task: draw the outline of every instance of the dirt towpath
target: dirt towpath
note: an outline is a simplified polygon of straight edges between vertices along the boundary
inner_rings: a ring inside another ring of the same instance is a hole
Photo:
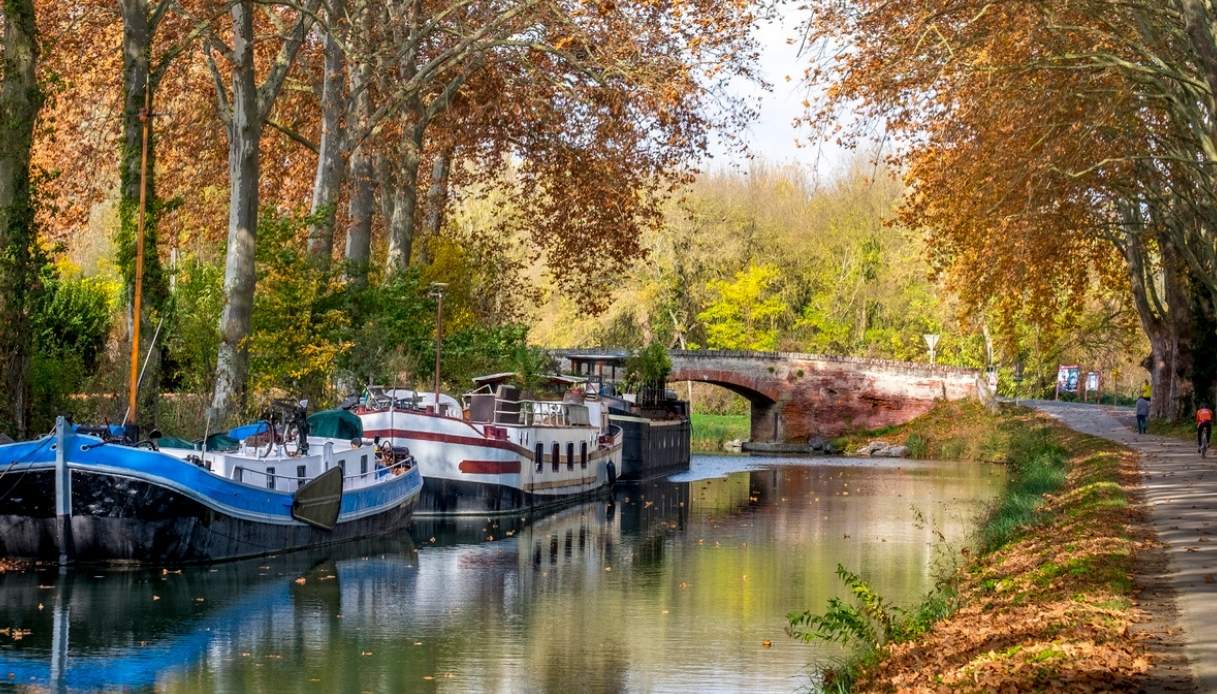
[[[1048,401],[1033,401],[1026,404],[1056,418],[1072,429],[1121,443],[1140,453],[1143,492],[1151,523],[1164,547],[1167,562],[1160,577],[1173,591],[1184,651],[1197,689],[1203,692],[1217,692],[1217,452],[1202,460],[1194,443],[1177,439],[1135,433],[1135,418],[1131,409]]]

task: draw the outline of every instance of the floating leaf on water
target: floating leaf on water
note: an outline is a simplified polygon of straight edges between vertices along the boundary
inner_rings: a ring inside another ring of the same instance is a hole
[[[302,576],[303,577],[299,577],[293,582],[298,585],[302,585],[306,584],[306,578]]]
[[[771,640],[763,640],[761,643],[762,647],[767,648],[771,648],[773,644]]]

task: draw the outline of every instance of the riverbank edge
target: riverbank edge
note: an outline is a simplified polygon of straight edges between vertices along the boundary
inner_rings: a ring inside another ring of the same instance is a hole
[[[724,443],[734,440],[749,440],[751,433],[751,420],[749,414],[723,414],[695,412],[690,415],[691,432],[690,441],[690,449],[696,453],[724,453]]]
[[[921,604],[903,612],[902,638],[877,647],[860,646],[850,659],[825,673],[825,689],[843,691],[939,690],[982,691],[1075,689],[1152,689],[1162,679],[1179,686],[1177,656],[1172,675],[1154,666],[1179,650],[1167,635],[1173,625],[1171,595],[1142,600],[1137,577],[1151,573],[1162,555],[1139,500],[1138,455],[1123,446],[1079,433],[1029,409],[1007,405],[994,412],[974,403],[947,403],[909,424],[882,432],[890,439],[903,440],[919,457],[1004,463],[1009,469],[1009,483],[979,526],[973,547],[962,552],[958,567],[940,578],[939,587]],[[874,431],[849,438],[859,440],[874,436]]]

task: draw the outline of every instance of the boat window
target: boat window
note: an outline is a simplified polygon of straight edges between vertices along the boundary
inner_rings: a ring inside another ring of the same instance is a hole
[[[268,467],[266,471],[267,489],[275,489],[275,482],[274,477],[276,468],[272,467]]]
[[[306,476],[306,466],[302,465],[297,465],[297,476],[299,480],[303,481]]]
[[[539,473],[543,472],[544,458],[544,443],[538,442],[535,448],[535,470]]]
[[[552,469],[554,472],[558,472],[560,468],[560,460],[561,452],[560,445],[557,441],[552,444]]]
[[[567,447],[567,470],[574,470],[574,442],[568,442]]]
[[[362,476],[368,472],[367,454],[361,456],[360,463],[360,472]]]
[[[587,458],[588,449],[588,445],[586,441],[582,441],[581,444],[580,456],[581,468],[586,469],[588,461]]]

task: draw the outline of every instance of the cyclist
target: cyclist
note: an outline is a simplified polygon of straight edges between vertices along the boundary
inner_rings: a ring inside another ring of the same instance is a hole
[[[1196,412],[1195,418],[1197,430],[1197,437],[1198,447],[1202,453],[1206,442],[1211,440],[1212,425],[1214,414],[1212,410],[1208,407],[1207,403],[1201,403]]]

